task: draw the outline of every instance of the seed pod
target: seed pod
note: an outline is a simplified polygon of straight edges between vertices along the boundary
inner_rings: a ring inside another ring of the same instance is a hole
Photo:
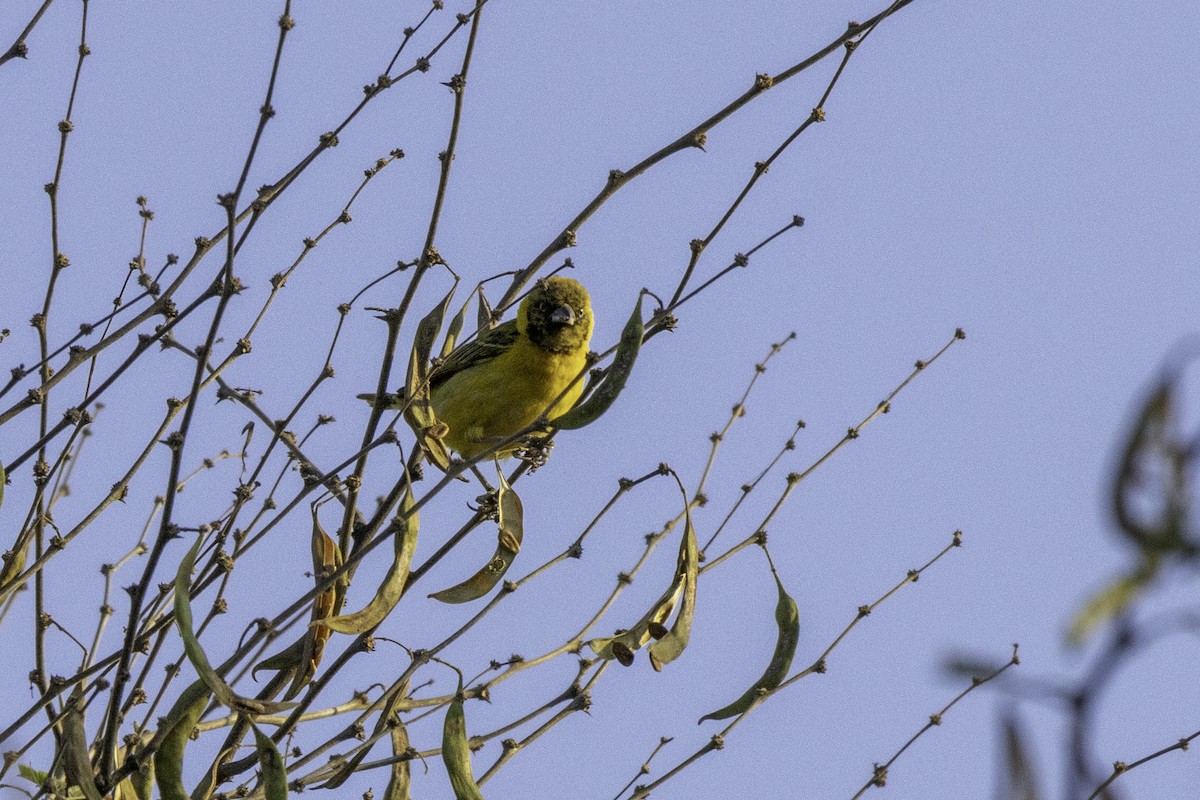
[[[310,625],[349,634],[359,634],[378,626],[398,603],[403,593],[416,547],[419,524],[419,515],[411,510],[415,504],[410,487],[401,503],[401,512],[393,519],[394,537],[394,560],[372,600],[359,612],[312,621]]]
[[[1123,451],[1112,489],[1113,510],[1121,532],[1135,543],[1143,553],[1179,551],[1194,552],[1196,545],[1186,539],[1186,501],[1180,488],[1187,484],[1188,448],[1175,441],[1173,420],[1176,398],[1175,375],[1164,375],[1143,403]]]
[[[394,761],[391,765],[391,775],[382,800],[410,800],[410,788],[411,780],[409,759]],[[396,717],[390,733],[393,755],[397,757],[407,754],[410,744],[405,725]]]
[[[661,671],[662,666],[676,659],[686,647],[690,636],[690,629],[695,609],[696,588],[698,573],[698,553],[695,533],[689,511],[685,508],[686,516],[685,531],[681,543],[677,562],[676,579],[682,582],[682,595],[679,607],[679,612],[670,630],[651,645],[648,652],[651,664],[656,671]]]
[[[218,701],[232,710],[256,714],[271,713],[288,708],[287,704],[262,701],[237,695],[212,666],[194,633],[189,597],[191,574],[196,556],[203,541],[198,537],[181,561],[174,582],[174,607],[177,627],[184,646],[185,653],[200,677]]]
[[[287,776],[283,759],[272,739],[261,731],[258,726],[251,723],[255,738],[258,759],[262,776],[263,789],[265,800],[286,800],[288,795]]]
[[[433,345],[454,292],[452,288],[444,299],[429,312],[418,324],[408,366],[404,395],[408,401],[404,410],[404,417],[416,435],[421,448],[435,465],[444,472],[449,466],[449,454],[445,446],[436,434],[441,427],[435,417],[430,400],[429,371],[429,361]]]
[[[798,642],[799,626],[799,614],[797,605],[785,590],[779,577],[775,575],[778,597],[775,613],[775,619],[778,631],[774,653],[762,676],[734,702],[699,719],[698,724],[707,719],[725,719],[745,712],[766,693],[778,687],[789,671]]]
[[[607,659],[615,658],[624,666],[631,665],[636,652],[652,638],[659,639],[651,647],[651,662],[656,670],[676,657],[686,644],[694,609],[696,575],[698,571],[698,557],[694,533],[689,514],[684,535],[682,539],[673,580],[664,593],[632,628],[614,636],[590,640],[587,644],[599,657]],[[665,623],[678,604],[681,612],[672,630],[665,629]]]
[[[608,368],[606,378],[583,402],[553,420],[554,426],[561,429],[579,429],[595,421],[609,409],[618,397],[631,373],[641,345],[644,333],[641,311],[642,293],[639,294],[635,309],[624,327],[613,362]]]
[[[344,578],[334,582],[316,596],[310,617],[313,621],[300,641],[301,650],[296,664],[297,668],[285,697],[288,701],[298,695],[302,688],[312,680],[321,661],[325,647],[331,635],[330,629],[317,624],[337,614],[343,604],[346,583]],[[336,543],[324,530],[319,520],[317,506],[312,507],[313,527],[311,541],[310,540],[314,580],[319,585],[343,563],[342,554]]]
[[[88,752],[88,747],[83,714],[75,704],[82,699],[82,694],[77,690],[70,701],[70,705],[62,719],[62,739],[61,743],[63,769],[70,784],[79,788],[86,800],[104,800],[95,783],[94,776]]]
[[[212,692],[205,681],[197,680],[185,689],[169,711],[155,738],[162,741],[154,755],[154,776],[162,800],[190,800],[182,782],[184,751],[194,729],[209,701]]]
[[[519,496],[498,469],[499,483],[497,498],[499,517],[498,543],[495,553],[488,563],[472,576],[458,585],[430,594],[429,597],[447,603],[464,603],[483,597],[499,583],[515,559],[523,540],[523,506]]]
[[[443,731],[442,755],[456,800],[484,800],[473,777],[470,759],[470,751],[466,731],[462,694],[462,683],[460,677],[456,696],[446,712]]]

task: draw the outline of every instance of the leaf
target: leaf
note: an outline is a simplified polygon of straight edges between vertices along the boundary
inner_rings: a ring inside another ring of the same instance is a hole
[[[310,625],[323,627],[347,634],[359,634],[378,626],[399,602],[404,590],[418,538],[419,516],[413,509],[415,503],[409,486],[401,503],[401,509],[391,523],[394,530],[394,557],[393,562],[371,601],[358,612],[313,621]]]
[[[701,717],[697,724],[707,719],[725,719],[745,712],[767,693],[780,685],[790,669],[798,642],[799,630],[799,613],[797,605],[784,588],[777,574],[774,574],[778,597],[774,615],[777,627],[777,640],[774,652],[762,676],[736,700],[724,707]]]
[[[455,698],[449,706],[445,718],[443,730],[442,755],[456,800],[484,800],[473,777],[464,715],[462,693],[462,681],[460,676]]]
[[[286,800],[288,793],[288,786],[286,770],[283,759],[272,739],[261,731],[256,724],[251,723],[255,738],[257,754],[261,772],[265,800]]]
[[[24,764],[18,764],[18,774],[27,780],[39,786],[45,782],[48,776],[47,772],[35,769],[28,765]]]
[[[430,594],[429,597],[447,603],[464,603],[480,598],[490,592],[501,580],[513,562],[520,549],[523,538],[523,506],[519,496],[509,484],[497,465],[499,480],[497,499],[499,516],[497,548],[492,558],[475,574],[461,583],[449,588]]]
[[[621,392],[631,373],[643,340],[644,330],[641,313],[641,305],[643,294],[639,293],[635,308],[624,328],[612,364],[608,367],[604,381],[581,403],[554,419],[554,425],[561,429],[579,429],[595,421],[611,407]]]

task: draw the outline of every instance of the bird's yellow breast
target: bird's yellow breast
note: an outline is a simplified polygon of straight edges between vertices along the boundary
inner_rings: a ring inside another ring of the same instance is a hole
[[[450,428],[444,442],[466,458],[470,458],[534,422],[567,387],[572,386],[546,415],[549,420],[561,415],[577,401],[582,392],[584,383],[582,379],[570,386],[586,367],[587,347],[572,353],[552,353],[534,346],[526,337],[520,336],[509,349],[486,362],[454,374],[432,392],[431,400],[436,417]]]

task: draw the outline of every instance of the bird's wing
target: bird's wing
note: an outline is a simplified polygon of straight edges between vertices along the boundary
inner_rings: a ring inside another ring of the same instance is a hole
[[[520,335],[515,320],[511,320],[496,327],[452,351],[440,365],[435,368],[430,375],[430,388],[434,389],[444,383],[455,374],[488,362],[510,349]]]

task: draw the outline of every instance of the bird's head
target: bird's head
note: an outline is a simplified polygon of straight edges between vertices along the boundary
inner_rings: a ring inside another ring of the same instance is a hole
[[[587,347],[593,328],[593,317],[588,293],[582,285],[573,279],[559,276],[540,279],[520,305],[517,318],[518,329],[527,336],[534,345],[549,352],[562,353],[574,352]]]

